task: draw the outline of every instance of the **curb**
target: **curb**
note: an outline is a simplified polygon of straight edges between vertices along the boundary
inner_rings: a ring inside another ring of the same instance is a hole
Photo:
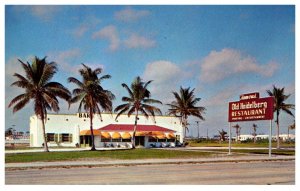
[[[90,164],[70,164],[66,165],[64,164],[60,164],[56,165],[56,164],[51,165],[47,164],[42,166],[31,165],[19,167],[17,166],[5,167],[5,170],[19,170],[36,169],[67,168],[65,169],[74,168],[82,168],[86,167],[90,168],[95,167],[99,167],[120,166],[137,166],[150,165],[154,165],[179,164],[177,165],[184,164],[196,164],[217,163],[229,163],[250,162],[268,162],[273,161],[271,162],[278,161],[295,161],[295,157],[291,158],[271,158],[249,159],[232,159],[210,160],[193,160],[171,161],[155,161],[143,162],[145,161],[137,162],[138,161],[130,162],[131,161],[125,162],[106,163]]]

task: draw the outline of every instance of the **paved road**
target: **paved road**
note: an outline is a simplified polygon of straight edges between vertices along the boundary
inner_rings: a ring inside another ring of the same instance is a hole
[[[137,185],[144,184],[155,184],[159,185],[164,184],[178,184],[209,185],[226,185],[230,184],[239,185],[246,184],[255,185],[282,184],[295,185],[295,161],[275,161],[259,162],[254,162],[213,163],[195,164],[190,164],[148,165],[112,166],[108,167],[78,168],[61,168],[39,169],[17,170],[5,172],[5,184],[60,184],[111,184],[109,185],[119,184]]]

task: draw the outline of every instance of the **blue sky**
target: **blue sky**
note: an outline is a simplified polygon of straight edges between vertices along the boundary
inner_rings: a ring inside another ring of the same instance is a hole
[[[180,86],[195,88],[196,96],[201,98],[199,105],[206,106],[205,121],[200,122],[200,135],[206,135],[207,128],[210,136],[217,134],[217,130],[228,129],[227,114],[229,101],[238,101],[240,93],[259,92],[261,97],[266,97],[266,90],[271,89],[273,84],[279,87],[285,87],[286,93],[291,95],[287,103],[295,104],[295,6],[289,6],[193,6],[113,6],[100,5],[96,6],[5,6],[5,107],[13,97],[22,92],[17,88],[8,86],[15,80],[12,76],[14,72],[23,73],[17,60],[30,61],[33,56],[43,57],[47,55],[47,60],[57,62],[59,71],[53,79],[72,89],[66,79],[71,76],[79,77],[77,72],[83,62],[93,68],[100,67],[104,69],[103,74],[110,74],[112,78],[103,82],[103,87],[109,89],[118,97],[114,102],[114,106],[121,104],[121,97],[127,93],[121,86],[121,82],[130,84],[134,77],[140,76],[145,80],[154,80],[150,86],[153,98],[159,99],[164,103],[170,103],[173,99],[171,92],[179,90]],[[16,130],[29,131],[29,116],[33,114],[32,103],[19,112],[12,114],[12,109],[5,109],[5,117],[6,129],[15,124]],[[283,113],[280,118],[281,124],[281,132],[286,133],[288,125],[293,124],[293,118]],[[78,110],[76,104],[68,110],[66,102],[61,101],[61,113],[74,113]],[[268,133],[268,122],[255,122],[259,125],[258,133]],[[197,135],[195,118],[190,118],[190,134]],[[239,123],[242,127],[242,133],[250,133],[252,123]],[[162,106],[163,113],[167,111],[167,106]]]

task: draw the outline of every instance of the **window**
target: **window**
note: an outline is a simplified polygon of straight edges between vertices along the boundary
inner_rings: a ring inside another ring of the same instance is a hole
[[[175,142],[175,138],[171,139],[167,139],[167,142]]]
[[[61,141],[59,142],[72,142],[72,134],[68,134],[64,133],[66,134],[60,134],[60,139]]]
[[[101,138],[101,142],[111,142],[111,140],[106,138]]]
[[[158,139],[158,142],[166,142],[166,139]]]
[[[46,137],[47,142],[54,142],[55,140],[55,134],[53,133],[47,133],[46,135],[47,139]]]
[[[157,142],[157,139],[153,137],[149,137],[148,143],[149,142]]]
[[[122,142],[131,142],[131,139],[122,139]]]
[[[119,139],[112,139],[112,142],[121,142],[121,138]]]

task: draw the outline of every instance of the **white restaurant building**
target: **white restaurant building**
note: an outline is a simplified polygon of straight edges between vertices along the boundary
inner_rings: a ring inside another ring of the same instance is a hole
[[[88,114],[84,113],[78,113],[76,114],[47,114],[47,119],[45,125],[45,129],[47,137],[48,146],[53,147],[57,146],[68,147],[87,147],[91,146],[90,118]],[[150,116],[147,120],[144,116],[140,115],[136,132],[136,146],[149,147],[162,147],[175,146],[176,142],[183,143],[183,131],[182,126],[178,118],[169,116],[155,116],[155,121]],[[93,125],[95,140],[95,144],[96,148],[107,147],[131,147],[131,137],[132,139],[135,116],[128,117],[127,115],[120,115],[117,120],[115,120],[116,114],[103,113],[101,116],[95,114],[93,121]],[[42,124],[36,115],[30,116],[30,147],[42,147],[43,145]]]

